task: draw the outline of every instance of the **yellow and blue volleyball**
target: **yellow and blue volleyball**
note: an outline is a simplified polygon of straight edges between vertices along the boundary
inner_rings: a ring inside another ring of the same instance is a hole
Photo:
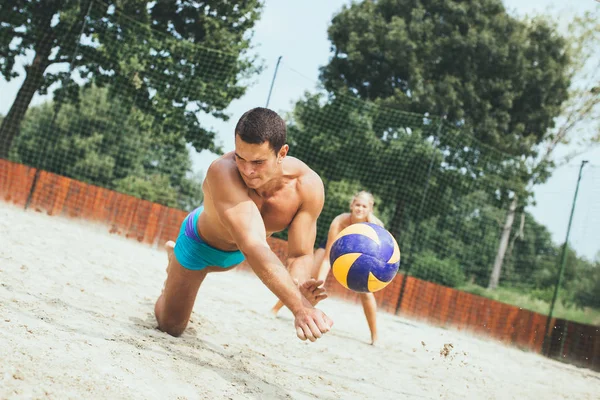
[[[330,251],[330,259],[333,275],[340,284],[347,288],[356,292],[376,292],[387,286],[394,278],[399,268],[400,262],[400,252],[398,244],[392,235],[385,229],[375,224],[365,222],[351,225],[341,231],[335,239]]]

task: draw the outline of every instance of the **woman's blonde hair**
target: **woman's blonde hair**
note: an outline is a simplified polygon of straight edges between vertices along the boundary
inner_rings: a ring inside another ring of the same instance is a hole
[[[369,192],[363,190],[358,192],[352,197],[349,206],[352,207],[352,205],[357,198],[363,196],[367,198],[370,204],[371,208],[374,208],[375,200],[374,196]]]

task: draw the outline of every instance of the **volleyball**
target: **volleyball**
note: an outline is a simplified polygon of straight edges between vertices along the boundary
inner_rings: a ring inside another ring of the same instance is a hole
[[[345,287],[356,292],[376,292],[387,286],[394,279],[400,264],[400,252],[398,244],[392,235],[385,228],[372,223],[364,222],[351,225],[340,232],[335,239],[330,251],[330,260],[333,275],[338,282]]]

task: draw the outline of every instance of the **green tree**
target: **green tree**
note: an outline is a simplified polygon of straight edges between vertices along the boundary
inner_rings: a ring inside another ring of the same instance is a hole
[[[322,80],[327,90],[336,92],[348,90],[357,96],[401,109],[424,114],[445,115],[450,123],[472,132],[474,136],[486,143],[514,155],[530,154],[551,125],[567,95],[569,80],[567,69],[569,61],[565,39],[543,19],[520,21],[507,14],[501,0],[458,1],[424,0],[417,2],[409,0],[368,0],[346,6],[333,19],[328,31],[334,54],[331,60],[322,70]]]
[[[505,266],[502,271],[503,279],[510,285],[528,288],[534,287],[540,289],[547,287],[553,287],[555,282],[552,282],[551,274],[555,271],[560,252],[558,247],[552,242],[551,235],[547,228],[539,223],[526,211],[523,215],[522,233],[516,236],[510,251],[507,255],[505,262]]]
[[[200,111],[222,119],[229,118],[223,111],[231,101],[242,96],[246,88],[244,81],[259,70],[255,59],[249,55],[251,31],[263,8],[259,0],[229,1],[151,0],[16,0],[0,3],[0,72],[8,80],[16,78],[15,63],[18,57],[32,53],[34,58],[25,68],[25,79],[7,115],[0,126],[0,157],[6,158],[13,141],[19,135],[21,123],[35,93],[46,94],[53,83],[63,83],[55,93],[58,108],[65,100],[76,101],[79,93],[77,83],[85,82],[110,87],[113,95],[120,95],[121,99],[135,105],[146,114],[151,115],[167,135],[182,137],[198,150],[206,149],[221,151],[214,142],[215,134],[201,124],[197,116]],[[48,69],[61,63],[65,68]]]
[[[329,36],[335,54],[321,72],[322,83],[328,91],[343,92],[384,105],[427,115],[444,115],[449,125],[471,134],[478,140],[466,144],[441,142],[444,151],[451,151],[464,162],[466,169],[484,171],[489,180],[489,193],[500,192],[499,206],[507,210],[490,276],[489,287],[494,288],[498,283],[505,254],[510,244],[510,233],[517,212],[527,205],[531,194],[527,186],[529,175],[525,159],[538,157],[539,144],[545,140],[568,96],[571,74],[569,43],[546,18],[519,20],[509,15],[500,0],[454,1],[428,0],[417,2],[406,0],[380,0],[352,3],[335,16],[329,29]],[[481,158],[466,154],[489,145],[506,153],[505,157],[486,158],[486,165],[481,165]]]
[[[378,212],[390,231],[398,241],[405,256],[430,249],[443,258],[454,257],[471,277],[476,276],[478,281],[489,275],[495,244],[498,239],[498,226],[507,185],[511,159],[488,147],[479,145],[472,136],[466,135],[438,118],[425,118],[421,115],[403,112],[350,96],[336,93],[328,95],[308,94],[298,102],[289,118],[289,134],[292,154],[304,160],[324,178],[327,203],[321,217],[329,221],[348,206],[337,199],[357,189],[368,189],[376,196]],[[410,256],[404,258],[404,266],[410,267]],[[319,225],[319,237],[325,234]]]
[[[433,157],[438,165],[443,155],[424,139],[438,127],[423,123],[423,118],[417,115],[379,107],[371,103],[342,96],[329,96],[307,94],[305,98],[296,103],[288,127],[291,154],[303,160],[322,176],[325,181],[327,198],[336,196],[331,189],[342,190],[345,195],[357,189],[371,191],[380,201],[378,211],[398,241],[402,242],[403,225],[417,217],[418,207],[423,194],[427,171],[421,165],[427,165]],[[342,203],[331,210],[326,206],[322,217],[331,220],[337,213],[347,210],[347,204]],[[390,118],[398,124],[394,129],[385,130],[383,126],[389,123]],[[439,186],[437,181],[431,184],[431,192]],[[329,186],[329,182],[337,182],[338,186]],[[426,212],[440,207],[427,207]],[[342,184],[350,185],[344,190]]]
[[[580,270],[578,272],[579,279],[573,284],[572,291],[573,292],[572,299],[575,304],[580,307],[592,307],[600,310],[600,296],[598,295],[600,292],[600,259],[597,259],[597,261],[593,263],[587,263],[581,266]]]
[[[411,275],[421,279],[426,280],[450,287],[457,287],[464,283],[465,277],[463,271],[455,260],[451,259],[441,259],[433,252],[428,250],[424,252],[420,253],[415,256],[414,265],[411,271]]]
[[[534,186],[545,182],[556,167],[568,161],[575,154],[570,154],[562,160],[554,159],[554,152],[559,145],[575,142],[586,151],[600,142],[600,60],[597,56],[597,49],[600,45],[600,12],[587,12],[581,16],[576,16],[570,25],[567,38],[569,59],[568,74],[572,82],[569,91],[568,100],[562,103],[557,123],[545,132],[537,148],[540,149],[538,156],[520,165],[523,186],[528,187],[524,194],[515,194],[508,207],[502,235],[489,284],[490,289],[497,286],[506,251],[509,247],[509,239],[519,203],[522,209],[527,203],[529,194],[533,192]],[[513,234],[513,243],[518,233]]]
[[[155,131],[160,128],[150,116],[109,96],[107,88],[82,88],[78,104],[65,104],[56,115],[53,102],[47,102],[29,110],[22,125],[21,134],[15,141],[10,154],[11,159],[38,168],[170,206],[191,209],[202,202],[201,176],[191,174],[192,163],[183,137],[174,138],[168,143],[163,140],[164,134]],[[41,155],[39,147],[46,147],[48,155]]]
[[[576,251],[571,247],[567,246],[566,259],[564,273],[564,277],[561,282],[559,299],[567,306],[574,305],[579,308],[588,307],[598,307],[599,304],[595,298],[598,294],[593,290],[597,289],[597,279],[600,275],[596,269],[597,263],[593,263],[582,257],[577,255]],[[539,298],[549,303],[552,299],[553,293],[557,283],[558,272],[560,267],[558,254],[562,251],[562,246],[556,246],[555,251],[557,255],[552,259],[545,260],[543,267],[535,271],[534,280],[538,289],[532,293],[533,297]]]
[[[419,254],[429,251],[441,259],[457,260],[467,280],[471,283],[480,285],[488,278],[495,245],[498,238],[498,217],[500,210],[489,202],[489,196],[484,188],[458,197],[452,195],[445,196],[442,201],[449,204],[448,210],[441,213],[420,224],[418,228],[420,235]]]

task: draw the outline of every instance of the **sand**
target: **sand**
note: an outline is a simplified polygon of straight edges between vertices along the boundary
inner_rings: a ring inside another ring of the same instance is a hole
[[[313,399],[600,399],[600,374],[452,330],[445,330],[380,312],[379,319],[381,342],[377,347],[370,346],[368,329],[360,306],[328,298],[320,307],[336,322],[332,331],[316,343],[297,340],[291,314],[286,309],[275,319],[268,312],[276,299],[252,273],[230,272],[209,275],[200,290],[189,327],[179,339],[157,331],[152,308],[165,280],[166,252],[109,233],[106,227],[22,209],[0,202],[0,399]]]

